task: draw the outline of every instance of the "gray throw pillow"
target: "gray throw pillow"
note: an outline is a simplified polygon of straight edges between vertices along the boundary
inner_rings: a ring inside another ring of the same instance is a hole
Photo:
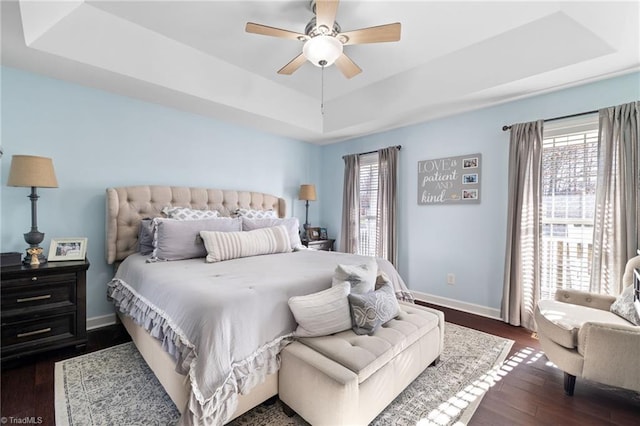
[[[297,217],[285,218],[270,218],[252,219],[242,216],[242,227],[243,231],[249,231],[257,229],[279,226],[285,226],[289,235],[291,248],[294,249],[298,249],[302,245],[299,233],[299,221]]]
[[[632,323],[637,326],[640,325],[640,317],[634,305],[634,292],[633,285],[629,285],[624,290],[617,298],[615,302],[610,306],[610,311]]]
[[[352,321],[352,328],[355,333],[361,335],[366,334],[371,335],[383,324],[398,316],[399,312],[399,305],[393,287],[388,283],[383,285],[377,290],[362,294],[349,294],[348,298],[349,302]]]
[[[205,257],[207,253],[204,243],[200,235],[200,231],[215,231],[228,232],[241,231],[241,218],[221,218],[197,220],[181,220],[162,218],[153,218],[154,232],[154,249],[151,257],[148,261],[156,261],[160,260],[169,261]]]
[[[148,255],[152,253],[154,248],[153,245],[154,234],[153,227],[153,223],[151,218],[146,218],[141,220],[138,237],[138,242],[139,252],[143,255]]]

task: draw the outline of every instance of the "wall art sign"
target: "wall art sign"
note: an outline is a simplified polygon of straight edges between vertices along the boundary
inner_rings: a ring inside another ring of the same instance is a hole
[[[418,205],[445,204],[475,204],[480,203],[481,166],[482,158],[480,153],[467,155],[427,160],[418,162]]]

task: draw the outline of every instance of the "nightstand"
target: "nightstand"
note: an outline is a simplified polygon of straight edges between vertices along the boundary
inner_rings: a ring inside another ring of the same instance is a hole
[[[1,358],[2,362],[54,349],[70,346],[80,347],[86,345],[87,340],[86,327],[86,272],[89,266],[89,261],[78,261],[50,262],[34,267],[23,265],[1,267],[0,274],[1,305],[0,309],[1,325]]]
[[[324,251],[334,251],[334,245],[335,239],[327,239],[325,240],[303,240],[302,243],[305,246],[309,248]]]

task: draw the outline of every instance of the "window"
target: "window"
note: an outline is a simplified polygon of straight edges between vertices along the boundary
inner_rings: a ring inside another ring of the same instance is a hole
[[[377,204],[378,200],[378,152],[360,155],[359,184],[359,238],[357,254],[368,256],[376,256],[376,250],[378,237],[377,224],[376,225],[378,208]]]
[[[541,241],[540,245],[541,273],[541,299],[553,298],[556,290],[560,288],[568,288],[589,291],[593,237],[597,172],[598,116],[593,115],[554,122],[545,123],[543,139],[541,189]]]

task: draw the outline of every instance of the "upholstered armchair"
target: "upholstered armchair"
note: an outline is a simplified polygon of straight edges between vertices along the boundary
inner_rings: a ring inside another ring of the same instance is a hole
[[[576,376],[606,384],[640,392],[640,326],[610,311],[611,305],[615,302],[618,307],[621,301],[616,302],[616,297],[572,290],[557,290],[555,300],[541,300],[536,307],[535,316],[540,344],[548,359],[564,371],[564,391],[570,397],[574,392]],[[628,261],[623,278],[623,287],[633,286],[633,270],[640,267],[640,255]],[[627,310],[626,316],[638,321],[637,312]],[[630,289],[622,296],[629,296]]]

